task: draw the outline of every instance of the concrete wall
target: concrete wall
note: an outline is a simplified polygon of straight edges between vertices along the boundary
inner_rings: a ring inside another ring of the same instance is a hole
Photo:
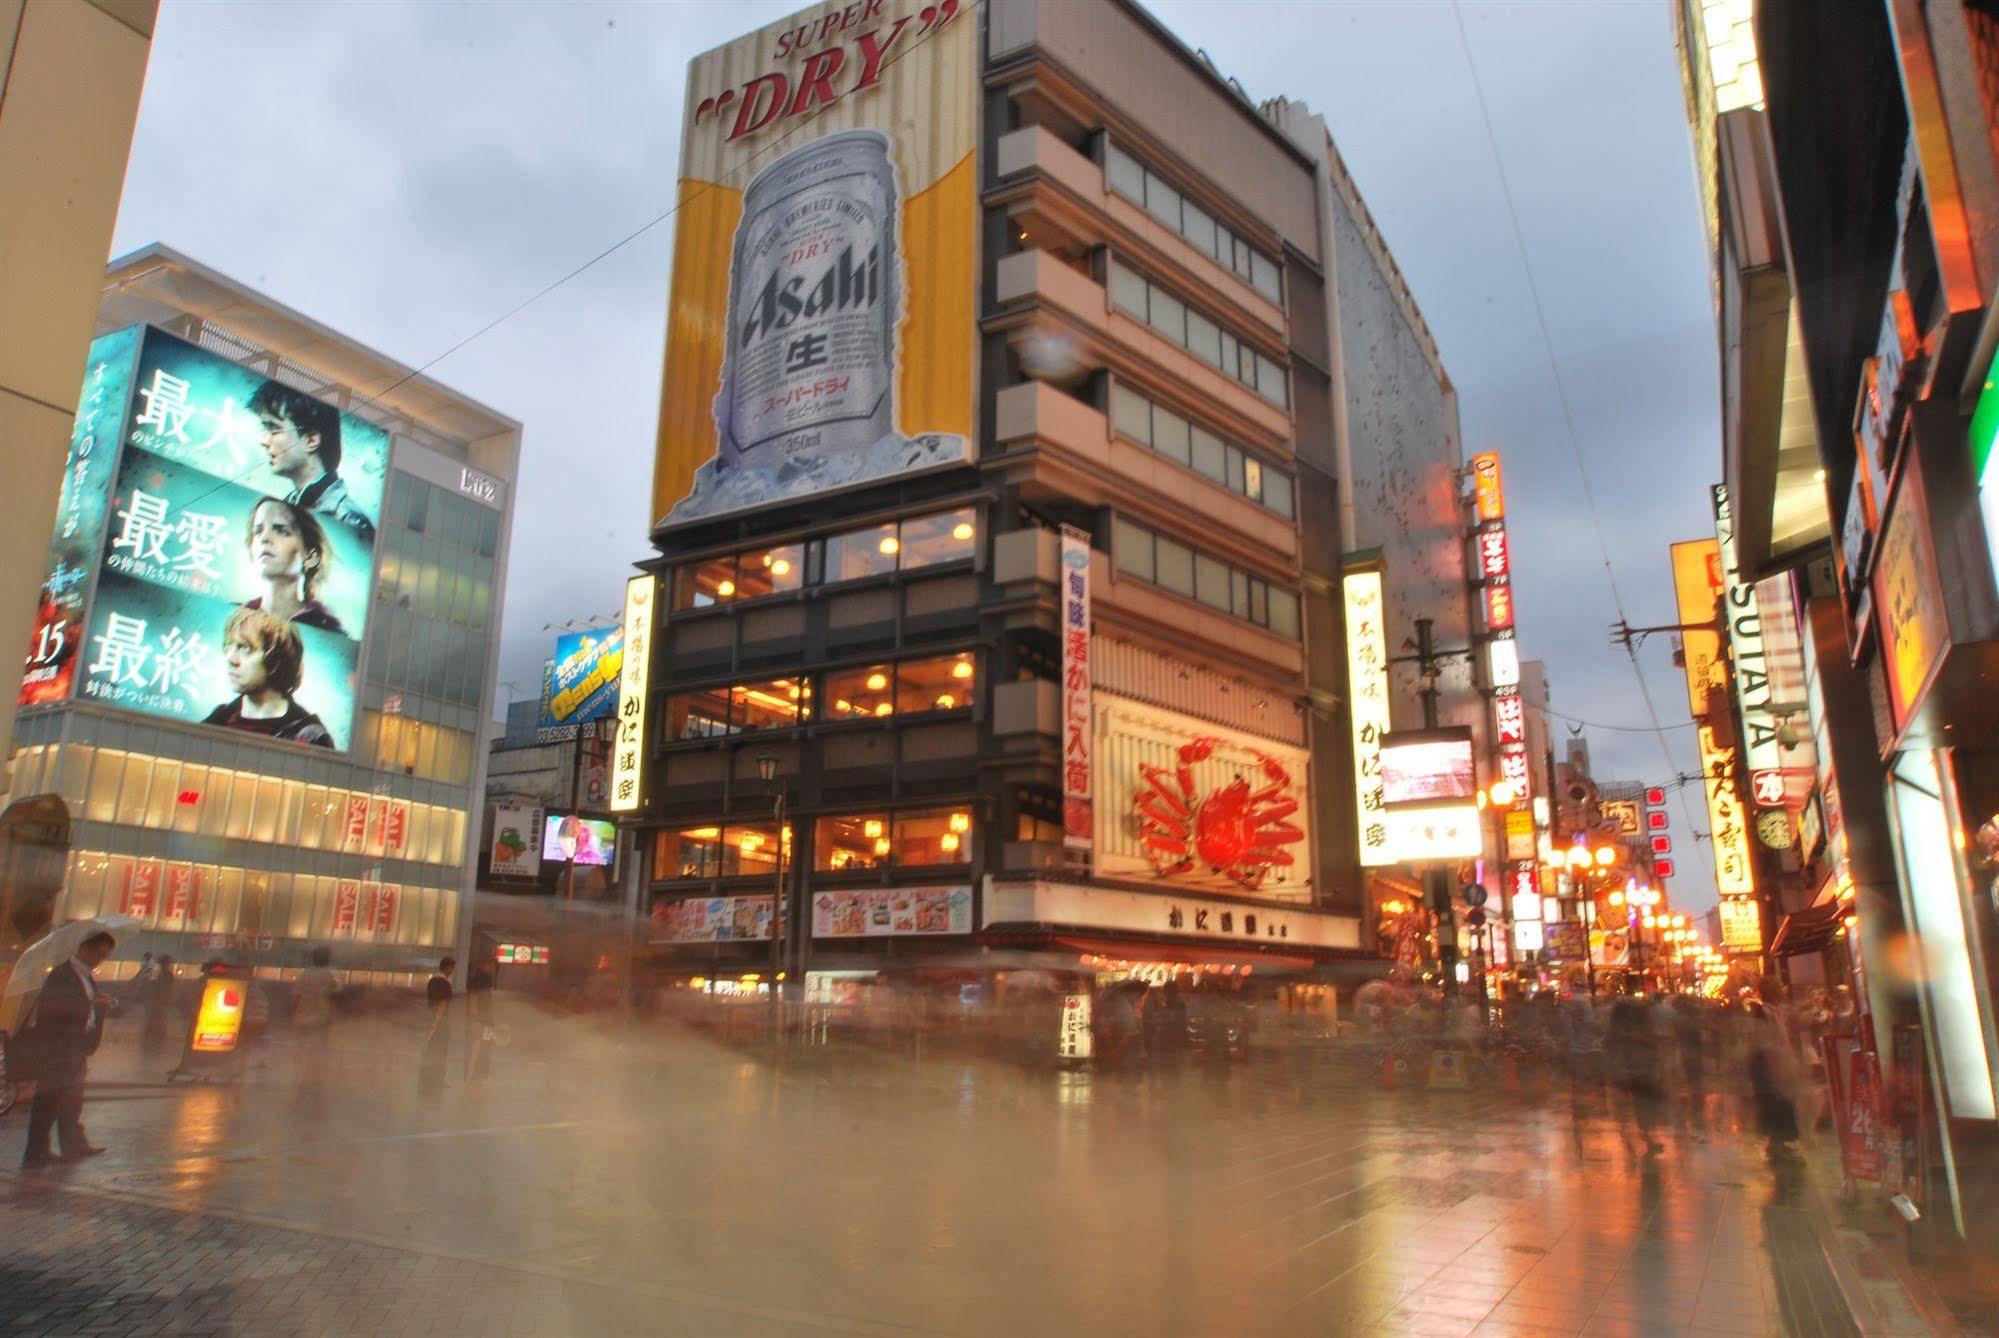
[[[96,316],[149,50],[156,0],[0,0],[0,437],[9,479],[0,506],[0,663],[17,667],[26,650],[47,555],[68,440]],[[10,754],[18,675],[0,680],[0,757]]]

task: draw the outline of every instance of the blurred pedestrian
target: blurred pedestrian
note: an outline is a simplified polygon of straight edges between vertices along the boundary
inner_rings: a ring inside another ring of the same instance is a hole
[[[324,1077],[328,1065],[335,999],[339,985],[330,967],[332,951],[323,945],[312,948],[309,967],[295,981],[292,1024],[296,1033],[303,1081],[314,1085]]]
[[[1682,995],[1673,1002],[1672,1011],[1674,1046],[1681,1081],[1685,1120],[1697,1139],[1704,1138],[1707,1121],[1707,1091],[1706,1058],[1709,1040],[1705,1006],[1693,996]]]
[[[1761,1000],[1750,1000],[1744,1006],[1749,1021],[1747,1065],[1751,1097],[1758,1131],[1766,1139],[1766,1156],[1773,1160],[1794,1158],[1799,1134],[1796,1100],[1798,1082],[1795,1058],[1781,1024]]]
[[[444,957],[426,985],[426,997],[429,1016],[428,1030],[419,1070],[418,1093],[421,1098],[432,1100],[439,1098],[445,1085],[445,1070],[449,1052],[448,1023],[454,992],[451,977],[456,965],[454,958]]]
[[[465,1079],[468,1084],[484,1082],[489,1076],[492,1050],[499,1040],[493,1010],[494,975],[490,967],[480,966],[469,974],[466,992],[467,1005],[470,1015],[468,1031]]]
[[[245,1006],[240,1039],[240,1048],[245,1069],[266,1067],[271,1009],[268,986],[260,981],[251,969],[245,981]]]
[[[1627,1147],[1632,1144],[1632,1133],[1637,1133],[1645,1157],[1656,1156],[1660,1150],[1655,1135],[1661,1100],[1658,1036],[1649,1006],[1639,999],[1621,999],[1612,1009],[1606,1042],[1609,1062],[1618,1089],[1623,1094],[1630,1122],[1624,1129]]]
[[[22,1166],[28,1168],[47,1166],[57,1160],[51,1145],[52,1130],[59,1141],[62,1161],[76,1161],[106,1150],[89,1142],[81,1120],[84,1086],[89,1058],[100,1047],[105,1016],[118,1010],[116,1001],[100,990],[93,973],[116,947],[112,934],[101,931],[86,936],[70,959],[51,968],[34,1003],[31,1018],[20,1030],[19,1050],[29,1058],[29,1074],[38,1083],[31,1106]]]
[[[141,1027],[141,1052],[147,1058],[156,1058],[166,1049],[176,988],[174,958],[163,954],[153,966],[150,973],[135,994],[142,1008]]]

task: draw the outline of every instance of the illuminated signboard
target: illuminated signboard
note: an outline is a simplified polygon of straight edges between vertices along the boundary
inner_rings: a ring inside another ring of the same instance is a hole
[[[1500,753],[1500,766],[1502,778],[1513,787],[1515,798],[1513,803],[1515,807],[1524,807],[1529,801],[1529,791],[1531,787],[1531,774],[1525,751],[1517,748],[1507,748]]]
[[[1693,626],[1714,623],[1717,615],[1717,601],[1723,590],[1718,541],[1706,539],[1673,544],[1670,550],[1679,622],[1684,625],[1681,634],[1690,710],[1696,717],[1706,713],[1708,688],[1718,681],[1722,642],[1718,629]]]
[[[624,617],[610,807],[613,812],[632,812],[640,806],[646,734],[645,727],[656,577],[648,574],[628,580]]]
[[[1514,626],[1514,606],[1510,584],[1495,584],[1485,587],[1483,594],[1487,630],[1494,631],[1508,630]]]
[[[1519,862],[1511,866],[1509,908],[1514,921],[1537,920],[1543,918],[1543,898],[1540,890],[1538,866],[1531,862]]]
[[[1719,904],[1723,948],[1729,952],[1743,954],[1757,954],[1763,950],[1763,938],[1759,902],[1753,898],[1723,897]]]
[[[1383,816],[1394,861],[1414,862],[1477,858],[1482,852],[1482,814],[1473,804],[1426,807],[1387,810]]]
[[[605,866],[612,864],[616,843],[616,825],[608,821],[581,818],[573,815],[550,815],[546,820],[541,856],[544,862],[572,862],[578,865]]]
[[[1641,813],[1639,805],[1633,801],[1613,800],[1603,800],[1600,805],[1605,825],[1617,834],[1635,836],[1641,834]]]
[[[1516,643],[1510,634],[1488,642],[1489,681],[1494,688],[1517,687],[1520,677],[1520,662]]]
[[[1516,693],[1495,694],[1493,705],[1499,743],[1503,746],[1512,745],[1524,745],[1526,741],[1526,724],[1523,699]]]
[[[1724,897],[1754,894],[1755,888],[1746,819],[1734,786],[1734,751],[1717,746],[1711,727],[1703,725],[1697,730],[1714,854],[1717,889]]]
[[[68,691],[103,705],[308,746],[347,749],[356,717],[358,657],[374,599],[374,547],[390,453],[386,431],[256,370],[152,328],[110,335],[93,346],[22,695],[25,704],[58,700]]]
[[[622,665],[624,640],[622,629],[613,627],[570,633],[558,639],[554,657],[545,663],[537,723],[537,737],[543,741],[573,738],[579,725],[610,716],[615,711]]]
[[[1773,669],[1765,650],[1764,607],[1778,601],[1775,593],[1759,596],[1760,584],[1744,580],[1740,569],[1732,507],[1725,485],[1715,485],[1713,496],[1723,587],[1723,612],[1730,653],[1736,701],[1742,722],[1744,747],[1739,762],[1747,768],[1756,805],[1765,808],[1783,803],[1783,750],[1779,742],[1780,721],[1772,709],[1775,702]],[[1790,609],[1789,599],[1783,599],[1782,608]]]
[[[1091,545],[1089,533],[1065,524],[1060,532],[1060,555],[1062,615],[1061,672],[1063,815],[1065,847],[1087,857],[1094,845],[1091,600],[1090,579]]]
[[[1361,866],[1378,867],[1396,861],[1383,817],[1385,804],[1381,771],[1381,744],[1390,727],[1387,640],[1382,572],[1370,569],[1352,569],[1342,578],[1348,663]]]
[[[1471,733],[1468,728],[1446,730],[1393,732],[1384,736],[1381,743],[1381,781],[1384,801],[1388,806],[1470,800],[1477,790]]]
[[[248,983],[242,979],[212,976],[205,980],[192,1033],[188,1043],[190,1050],[203,1054],[226,1054],[235,1051],[240,1036],[247,999]]]
[[[1475,456],[1470,463],[1474,481],[1476,516],[1480,522],[1501,520],[1504,515],[1503,487],[1500,457],[1496,453],[1487,452]]]
[[[540,875],[541,853],[536,834],[543,830],[543,809],[532,805],[503,805],[493,808],[492,841],[489,854],[489,870],[494,877],[536,878]]]
[[[1883,533],[1873,576],[1882,640],[1882,658],[1895,728],[1901,730],[1924,693],[1948,646],[1948,626],[1937,576],[1937,564],[1920,487],[1913,477],[1898,487],[1894,510]],[[1912,454],[1908,468],[1920,470],[1919,457]]]
[[[970,5],[915,0],[871,0],[822,16],[820,9],[783,19],[694,58],[688,69],[678,172],[679,190],[652,513],[676,524],[964,461],[972,458],[980,216],[974,150],[984,97],[978,74],[983,17]]]
[[[1480,575],[1487,581],[1498,580],[1507,577],[1510,571],[1510,557],[1507,535],[1503,526],[1480,530],[1475,537]]]

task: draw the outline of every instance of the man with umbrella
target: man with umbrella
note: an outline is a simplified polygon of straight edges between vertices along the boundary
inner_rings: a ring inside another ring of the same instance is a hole
[[[117,1011],[117,1002],[101,992],[92,973],[116,948],[113,933],[100,929],[84,938],[71,958],[51,968],[33,1009],[33,1020],[22,1032],[37,1087],[31,1107],[23,1166],[30,1168],[52,1164],[51,1131],[59,1137],[63,1161],[77,1161],[105,1150],[88,1142],[80,1119],[87,1061],[99,1046],[105,1014]]]

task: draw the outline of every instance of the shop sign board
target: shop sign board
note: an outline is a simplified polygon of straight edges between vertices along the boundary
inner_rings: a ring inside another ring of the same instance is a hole
[[[624,613],[611,788],[609,806],[612,812],[632,812],[640,807],[646,739],[647,704],[657,578],[649,573],[628,580]]]
[[[1093,1052],[1092,1015],[1092,996],[1084,993],[1064,995],[1059,1026],[1058,1051],[1059,1058],[1080,1060],[1090,1058]]]
[[[205,980],[189,1042],[189,1050],[202,1055],[221,1055],[233,1052],[238,1044],[247,1001],[248,981],[231,976],[214,975]]]
[[[1381,740],[1381,777],[1384,802],[1389,806],[1471,800],[1477,788],[1471,731],[1467,726],[1417,731],[1394,731]]]
[[[1550,960],[1580,962],[1584,959],[1587,941],[1584,924],[1576,921],[1552,921],[1546,923],[1544,939],[1544,953]]]
[[[1531,812],[1524,809],[1511,809],[1505,815],[1506,859],[1522,861],[1531,860],[1536,852],[1536,833]]]
[[[541,862],[540,835],[543,829],[544,809],[531,805],[499,805],[493,810],[492,844],[490,850],[490,873],[496,877],[536,879],[539,875]]]
[[[1717,601],[1723,590],[1718,541],[1711,539],[1674,543],[1670,549],[1678,615],[1691,715],[1698,717],[1706,713],[1709,688],[1716,682],[1722,655],[1720,633],[1712,626],[1717,616]]]
[[[768,940],[771,935],[770,922],[773,898],[768,894],[760,896],[660,898],[651,907],[649,940],[658,943],[721,942]]]
[[[1499,756],[1500,769],[1502,778],[1513,787],[1516,796],[1513,803],[1516,808],[1526,808],[1530,802],[1531,772],[1525,749],[1517,745],[1502,746]]]
[[[1759,901],[1753,897],[1723,896],[1718,904],[1723,947],[1726,951],[1739,954],[1761,954],[1764,945]]]
[[[823,891],[813,895],[812,930],[814,938],[852,938],[921,935],[969,934],[972,930],[971,887],[957,886]]]
[[[1879,611],[1883,662],[1895,730],[1901,730],[1927,691],[1931,679],[1948,646],[1948,629],[1920,479],[1920,457],[1912,452],[1897,490],[1894,509],[1885,524],[1874,573],[1876,607]]]
[[[121,913],[139,920],[148,920],[156,907],[161,870],[160,862],[154,859],[142,858],[133,861],[126,867],[124,892],[121,902]]]
[[[1073,526],[1063,525],[1060,538],[1062,619],[1061,671],[1063,812],[1064,846],[1087,859],[1093,845],[1093,802],[1092,639],[1090,574],[1091,546],[1089,533]]]
[[[978,73],[982,17],[969,5],[918,0],[870,0],[841,9],[801,11],[694,58],[687,74],[671,290],[652,514],[679,524],[968,461],[972,454],[980,233],[974,153],[983,95]]]
[[[1349,567],[1343,578],[1344,615],[1347,637],[1350,708],[1361,866],[1378,867],[1395,862],[1384,817],[1385,802],[1382,773],[1382,742],[1390,727],[1388,652],[1382,572],[1378,569]]]
[[[1517,644],[1510,632],[1495,637],[1487,643],[1489,683],[1494,689],[1518,687],[1520,679],[1520,663]]]
[[[1510,551],[1506,531],[1503,525],[1491,525],[1476,531],[1475,540],[1480,578],[1488,582],[1504,580],[1510,576]]]
[[[1482,815],[1475,805],[1469,803],[1417,808],[1391,809],[1384,814],[1392,853],[1398,863],[1429,862],[1478,858],[1483,850]]]
[[[1697,731],[1714,855],[1717,889],[1723,897],[1753,895],[1755,888],[1746,817],[1736,793],[1733,750],[1717,746],[1712,728],[1703,724]]]
[[[1254,943],[1268,947],[1359,948],[1359,918],[1273,903],[1166,894],[1036,880],[1016,882],[987,881],[980,926],[1031,924],[1049,927],[1120,931],[1167,937]]]
[[[1502,520],[1504,516],[1503,481],[1500,457],[1496,452],[1486,452],[1473,457],[1471,467],[1474,483],[1476,519],[1481,522]]]
[[[1630,935],[1628,930],[1616,928],[1604,929],[1590,929],[1589,934],[1590,954],[1592,963],[1599,968],[1623,968],[1629,966],[1630,948]]]
[[[1777,777],[1777,801],[1781,804],[1783,755],[1778,739],[1779,721],[1773,710],[1773,679],[1766,657],[1761,605],[1756,582],[1747,581],[1740,570],[1732,505],[1726,485],[1714,485],[1713,502],[1722,573],[1724,620],[1729,646],[1736,703],[1741,716],[1743,746],[1737,759],[1752,779],[1768,774]],[[1757,790],[1757,806],[1766,806],[1762,797],[1767,788]]]
[[[1513,746],[1524,747],[1526,742],[1526,728],[1524,702],[1517,692],[1496,694],[1493,699],[1494,712],[1498,741],[1502,747]]]
[[[1486,586],[1483,593],[1486,626],[1488,631],[1511,630],[1514,626],[1514,605],[1510,584],[1494,584]]]
[[[1603,824],[1606,829],[1621,836],[1639,836],[1642,831],[1642,820],[1640,806],[1636,801],[1616,800],[1603,800],[1600,805],[1603,816]]]

